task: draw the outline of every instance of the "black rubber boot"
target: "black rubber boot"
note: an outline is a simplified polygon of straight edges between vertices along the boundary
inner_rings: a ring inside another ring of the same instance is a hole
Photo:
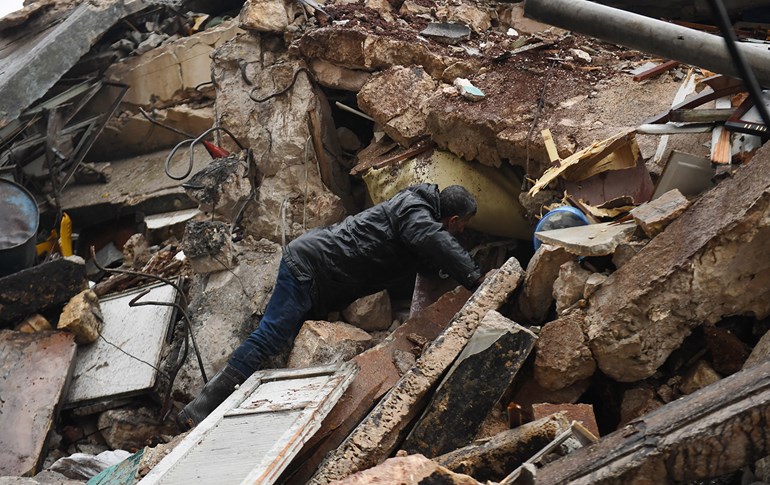
[[[246,379],[241,374],[228,364],[210,379],[196,398],[186,406],[177,416],[177,422],[182,429],[186,430],[195,426],[201,422],[233,392],[237,386],[243,383]]]

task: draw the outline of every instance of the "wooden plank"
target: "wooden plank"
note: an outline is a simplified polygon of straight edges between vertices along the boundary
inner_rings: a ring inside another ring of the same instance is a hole
[[[405,433],[408,425],[422,412],[429,392],[460,353],[488,310],[496,310],[504,303],[518,286],[523,276],[523,271],[516,258],[511,258],[493,275],[487,278],[462,309],[453,318],[447,329],[424,352],[416,364],[403,375],[399,382],[375,407],[369,414],[336,450],[329,454],[309,483],[326,483],[343,478],[359,470],[370,467],[385,460],[395,449]]]
[[[557,147],[554,141],[551,133],[549,129],[545,129],[541,131],[541,132],[547,152],[549,157],[550,162],[553,164],[560,159]]]
[[[0,476],[34,476],[39,470],[45,457],[43,453],[49,432],[56,418],[60,400],[65,394],[71,376],[77,349],[72,334],[65,332],[42,332],[30,334],[0,330],[0,419]]]
[[[273,484],[304,443],[319,429],[323,419],[340,398],[355,376],[358,367],[353,363],[304,369],[265,371],[255,373],[202,422],[165,458],[142,480],[140,484],[237,483]]]
[[[770,429],[765,424],[770,417],[770,360],[760,365],[734,374],[694,393],[674,401],[636,420],[593,445],[581,449],[544,467],[537,474],[537,485],[563,484],[650,483],[686,482],[720,476],[753,464],[758,458],[770,454]]]
[[[669,60],[658,65],[642,73],[635,75],[633,78],[634,81],[639,82],[659,75],[680,65],[680,61]]]
[[[469,475],[482,482],[493,481],[499,481],[551,442],[559,435],[569,429],[569,421],[561,414],[557,414],[522,425],[514,429],[504,431],[490,438],[467,446],[435,458],[434,461],[454,472]]]

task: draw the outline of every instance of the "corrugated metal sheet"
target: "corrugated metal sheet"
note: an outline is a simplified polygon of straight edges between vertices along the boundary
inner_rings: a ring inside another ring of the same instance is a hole
[[[205,420],[140,482],[141,485],[204,484],[269,484],[274,482],[309,438],[319,429],[322,421],[352,381],[357,371],[355,364],[347,363],[340,366],[329,366],[305,369],[262,371],[252,376]]]
[[[101,299],[100,304],[104,320],[100,338],[92,344],[79,348],[74,374],[65,406],[72,407],[105,399],[137,394],[150,389],[154,386],[158,371],[153,366],[158,367],[164,342],[174,310],[171,306],[148,305],[130,307],[129,302],[140,292],[151,289],[139,302],[159,301],[168,304],[175,302],[177,295],[176,289],[169,285],[161,284],[143,287],[112,297]]]

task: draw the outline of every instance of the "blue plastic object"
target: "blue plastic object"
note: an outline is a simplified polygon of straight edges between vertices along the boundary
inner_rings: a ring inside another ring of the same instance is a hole
[[[579,209],[569,206],[562,206],[552,210],[545,214],[536,226],[533,241],[535,252],[540,247],[542,243],[537,237],[537,232],[580,226],[591,224],[586,217]]]

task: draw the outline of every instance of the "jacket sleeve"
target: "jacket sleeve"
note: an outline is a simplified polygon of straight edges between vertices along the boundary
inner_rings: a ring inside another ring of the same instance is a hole
[[[476,288],[478,279],[482,276],[478,266],[468,253],[451,234],[444,229],[441,223],[436,221],[427,208],[413,207],[398,217],[399,233],[404,244],[438,268],[443,270],[471,291]]]

